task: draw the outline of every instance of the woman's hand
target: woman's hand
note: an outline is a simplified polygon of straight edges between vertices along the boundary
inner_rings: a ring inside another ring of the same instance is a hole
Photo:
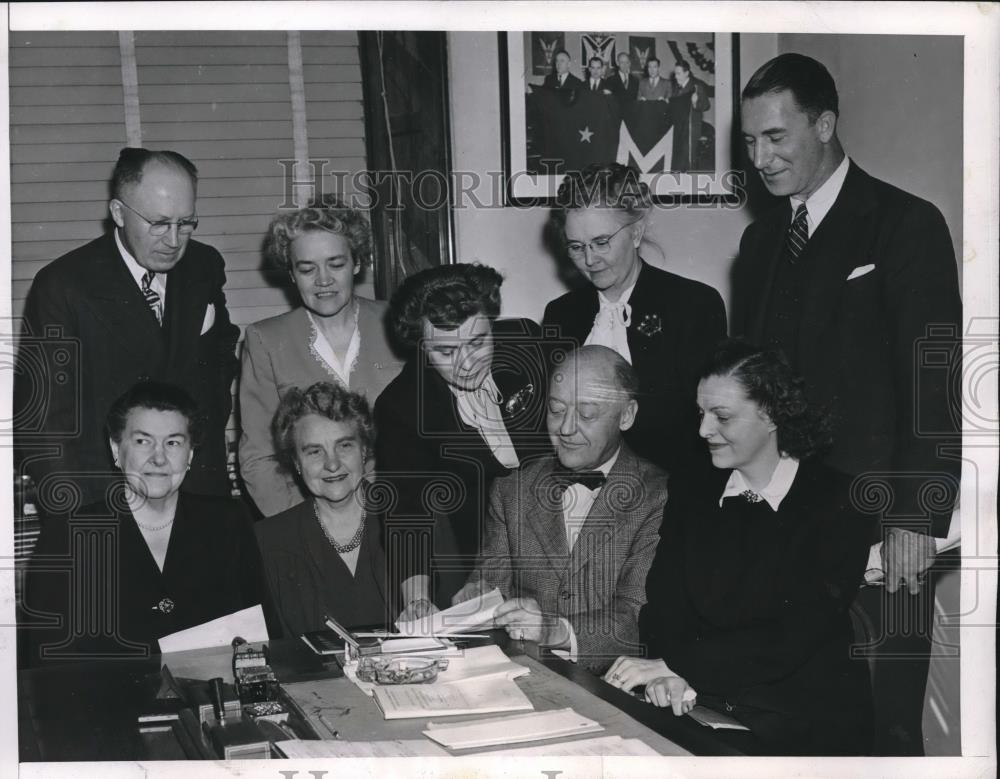
[[[622,656],[615,661],[602,679],[606,682],[627,692],[638,686],[647,685],[655,679],[673,675],[670,670],[662,659],[646,659]]]
[[[675,717],[687,713],[696,705],[696,694],[683,678],[676,676],[658,677],[647,683],[645,692],[646,700],[658,707],[671,706]]]

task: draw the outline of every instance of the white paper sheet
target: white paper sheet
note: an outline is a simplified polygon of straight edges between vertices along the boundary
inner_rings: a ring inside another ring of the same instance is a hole
[[[374,696],[386,719],[419,718],[433,716],[454,716],[468,714],[531,710],[533,705],[516,683],[506,679],[491,679],[482,681],[476,680],[443,685],[433,684],[375,686]]]
[[[161,653],[177,652],[195,649],[229,646],[234,637],[240,636],[250,643],[268,641],[269,638],[261,605],[260,604],[163,637],[158,639]]]
[[[569,707],[557,710],[484,719],[460,723],[445,723],[429,722],[423,732],[430,738],[451,749],[466,749],[573,736],[602,731],[604,727],[600,723],[579,714]]]
[[[291,740],[274,743],[287,758],[291,759],[395,757],[444,757],[449,755],[446,750],[427,740],[402,740],[355,742],[325,739],[327,740]]]
[[[564,757],[589,756],[659,756],[658,752],[644,742],[637,738],[624,739],[620,736],[607,736],[598,738],[586,739],[544,745],[496,750],[482,753],[477,753],[476,757],[530,757],[541,756]]]
[[[427,617],[404,622],[396,621],[399,632],[410,636],[447,635],[455,633],[473,631],[493,624],[493,615],[496,609],[504,600],[499,590],[495,588],[479,597],[456,605]]]
[[[434,685],[455,683],[474,679],[481,680],[496,678],[515,679],[530,673],[530,669],[511,660],[495,645],[468,648],[453,657],[449,657],[449,667],[440,673]]]

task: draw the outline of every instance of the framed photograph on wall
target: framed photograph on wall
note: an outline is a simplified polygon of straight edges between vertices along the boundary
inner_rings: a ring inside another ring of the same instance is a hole
[[[598,162],[615,161],[638,168],[658,200],[688,202],[736,195],[737,176],[734,163],[733,113],[738,85],[738,35],[707,32],[586,32],[566,31],[526,31],[499,33],[502,134],[508,205],[534,205],[552,200],[565,173]]]

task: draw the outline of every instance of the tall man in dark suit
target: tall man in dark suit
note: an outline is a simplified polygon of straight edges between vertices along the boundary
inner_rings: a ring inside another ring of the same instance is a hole
[[[833,411],[835,443],[828,463],[858,478],[858,496],[882,495],[880,543],[887,595],[879,604],[879,587],[865,590],[860,601],[882,630],[874,681],[877,749],[882,754],[922,754],[920,723],[926,678],[933,602],[933,581],[922,577],[935,559],[935,539],[946,536],[960,473],[959,399],[948,390],[949,370],[927,369],[920,356],[927,348],[947,358],[949,368],[960,366],[961,305],[953,246],[942,214],[930,203],[868,175],[846,157],[837,136],[838,98],[835,83],[823,64],[799,54],[784,54],[761,66],[742,91],[742,130],[748,153],[769,192],[782,198],[778,206],[745,230],[738,259],[751,280],[742,291],[743,333],[752,341],[783,350],[806,381],[810,399]]]
[[[609,90],[616,96],[622,106],[637,99],[639,80],[631,74],[631,58],[627,52],[620,52],[616,58],[617,66],[617,73],[606,79]]]
[[[25,341],[21,350],[15,390],[18,452],[22,467],[37,481],[42,513],[70,481],[78,489],[80,505],[101,500],[114,473],[102,424],[113,401],[136,382],[150,379],[170,382],[186,389],[198,403],[205,420],[205,436],[192,461],[184,488],[194,493],[229,495],[225,428],[231,406],[231,384],[237,368],[235,345],[240,331],[230,322],[223,290],[225,275],[223,259],[214,248],[190,239],[198,223],[196,212],[197,171],[193,164],[177,152],[125,148],[114,170],[109,208],[114,230],[50,263],[36,274],[25,308]],[[71,344],[69,363],[56,366],[64,379],[47,380],[31,368],[61,344]]]
[[[602,672],[620,654],[638,653],[638,611],[645,601],[645,579],[654,553],[667,496],[665,471],[636,455],[623,441],[622,433],[633,425],[637,408],[638,379],[630,364],[608,347],[591,345],[570,353],[555,369],[548,389],[547,428],[555,452],[493,482],[481,558],[474,574],[455,598],[456,604],[498,586],[507,600],[495,612],[496,623],[517,639],[532,640],[569,656],[594,672]]]
[[[543,87],[558,90],[574,90],[583,87],[581,79],[569,72],[572,60],[568,52],[564,49],[560,49],[555,54],[553,59],[555,68],[554,72],[547,75],[543,82]]]
[[[603,76],[604,70],[604,61],[599,57],[594,56],[588,62],[588,70],[584,84],[585,89],[592,92],[602,94],[611,94],[611,90],[609,80]]]

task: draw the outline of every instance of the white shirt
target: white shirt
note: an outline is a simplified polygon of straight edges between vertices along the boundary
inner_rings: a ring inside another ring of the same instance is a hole
[[[845,156],[841,163],[823,184],[805,200],[792,196],[790,199],[792,211],[792,221],[799,205],[804,202],[807,208],[807,217],[808,235],[812,236],[835,202],[843,186],[849,167],[849,158]]]
[[[627,329],[631,322],[631,306],[627,303],[635,287],[635,282],[623,292],[618,302],[611,302],[602,292],[598,291],[599,310],[593,324],[592,328],[585,341],[585,345],[596,344],[611,348],[631,364],[632,362],[627,336]]]
[[[142,280],[148,270],[140,265],[124,246],[120,238],[119,232],[116,227],[114,234],[115,240],[121,256],[125,264],[140,290],[142,292]],[[166,275],[159,273],[155,273],[149,287],[159,295],[161,312],[166,311]]]
[[[490,448],[497,460],[508,469],[516,469],[519,465],[519,460],[501,414],[500,407],[502,396],[490,372],[477,390],[464,390],[448,384],[457,401],[457,406],[460,417],[465,424],[476,429]]]
[[[562,497],[563,518],[567,535],[568,547],[571,551],[602,487],[590,489],[581,484],[575,483],[568,486]],[[576,663],[578,652],[578,644],[572,624],[565,618],[559,618],[570,634],[570,650],[553,650],[557,655]],[[607,476],[619,456],[620,447],[610,459],[596,469]]]
[[[748,489],[755,492],[770,506],[773,511],[777,511],[781,503],[786,496],[791,487],[798,470],[799,462],[795,457],[781,456],[768,484],[762,490],[754,490],[747,484],[739,470],[733,470],[718,503],[721,508],[724,498],[738,496]]]
[[[310,351],[315,358],[326,366],[329,372],[333,374],[344,387],[350,388],[350,375],[355,368],[360,350],[360,332],[358,326],[359,303],[355,299],[353,307],[354,328],[343,363],[340,360],[310,311],[306,312],[312,328],[313,337],[310,346]]]

